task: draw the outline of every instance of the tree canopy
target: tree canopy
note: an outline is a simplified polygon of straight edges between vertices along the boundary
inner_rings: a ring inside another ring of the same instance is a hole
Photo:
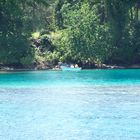
[[[136,64],[140,63],[140,4],[139,0],[93,0],[30,0],[1,0],[0,3],[0,64],[12,65],[25,67],[29,67],[35,65],[49,63],[56,64],[60,61],[68,63],[78,63],[82,65],[86,63],[98,64],[102,64],[102,63],[123,65]]]

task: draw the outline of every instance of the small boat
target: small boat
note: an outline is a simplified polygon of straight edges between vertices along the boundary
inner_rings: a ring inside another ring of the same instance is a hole
[[[73,67],[61,66],[61,69],[64,71],[80,71],[82,69],[79,67],[75,67],[77,68]]]

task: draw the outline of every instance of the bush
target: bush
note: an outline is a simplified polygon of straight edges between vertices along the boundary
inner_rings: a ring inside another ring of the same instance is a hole
[[[58,32],[59,36],[60,37],[55,38],[54,43],[54,44],[58,46],[61,56],[61,60],[66,61],[84,61],[86,60],[97,63],[102,63],[108,59],[111,55],[111,47],[112,49],[111,41],[111,37],[109,29],[107,25],[101,25],[99,22],[98,16],[96,14],[96,8],[90,9],[89,5],[87,4],[83,4],[82,6],[78,6],[76,5],[77,8],[68,8],[69,12],[67,12],[67,8],[63,8],[64,19],[65,25],[67,28],[62,30]]]

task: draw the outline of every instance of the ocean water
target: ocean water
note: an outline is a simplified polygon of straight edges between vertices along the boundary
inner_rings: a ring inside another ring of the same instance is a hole
[[[140,70],[84,70],[77,72],[49,71],[18,72],[12,73],[1,73],[0,76],[0,140],[140,140]]]

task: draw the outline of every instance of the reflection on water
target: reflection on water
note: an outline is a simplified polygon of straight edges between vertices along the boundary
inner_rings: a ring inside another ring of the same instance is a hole
[[[113,140],[140,140],[140,113],[139,109],[140,103],[140,77],[139,70],[130,70],[126,71],[122,70],[120,71],[84,71],[76,73],[60,72],[36,72],[4,74],[0,74],[0,129],[0,140]],[[132,75],[135,73],[134,78]]]

